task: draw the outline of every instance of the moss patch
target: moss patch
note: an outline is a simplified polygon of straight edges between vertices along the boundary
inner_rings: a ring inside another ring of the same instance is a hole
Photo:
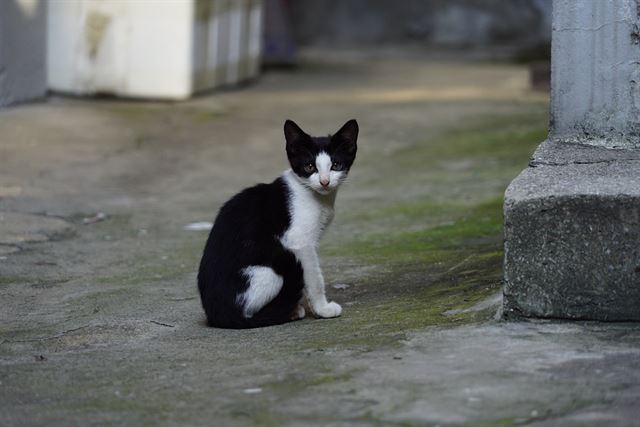
[[[514,165],[524,166],[529,153],[541,142],[547,137],[546,115],[532,114],[503,117],[495,117],[487,116],[476,119],[467,126],[456,129],[439,136],[412,144],[397,150],[391,154],[394,161],[384,163],[394,168],[401,167],[421,169],[448,161],[466,158],[477,161],[489,159]]]
[[[24,276],[12,275],[0,275],[0,286],[16,284],[21,284],[30,282],[32,279],[28,277]]]
[[[173,251],[166,255],[162,255],[158,253],[145,254],[125,261],[118,265],[122,268],[120,273],[107,272],[95,279],[96,283],[105,284],[120,284],[128,286],[134,286],[155,281],[173,279],[184,276],[185,274],[194,272],[197,267],[202,250],[202,245],[200,241],[195,239],[189,240],[180,240],[175,242],[173,246]]]
[[[230,113],[226,110],[212,109],[207,109],[191,107],[189,108],[182,108],[180,111],[192,121],[196,123],[205,123],[225,117]]]
[[[391,264],[395,263],[451,261],[455,262],[459,255],[476,249],[481,251],[490,245],[492,252],[499,245],[502,228],[502,199],[495,199],[472,207],[460,205],[441,206],[436,209],[437,215],[441,217],[443,213],[459,212],[460,218],[434,227],[421,228],[408,232],[401,229],[390,229],[357,236],[351,241],[339,246],[335,245],[327,248],[326,253],[331,256],[354,256],[366,259],[370,262]],[[391,208],[397,212],[402,212],[403,220],[408,222],[418,216],[429,217],[432,204],[415,203],[400,203]]]
[[[393,270],[376,276],[367,277],[362,283],[354,286],[354,290],[340,295],[339,301],[343,303],[345,298],[354,300],[354,304],[345,307],[344,315],[340,319],[313,322],[313,334],[301,344],[303,348],[314,349],[336,348],[363,351],[373,350],[381,346],[392,345],[405,338],[406,332],[430,326],[446,326],[490,319],[495,314],[495,307],[477,311],[465,311],[471,307],[498,292],[501,286],[502,251],[486,251],[482,253],[468,255],[452,269],[449,263],[441,263],[434,265],[408,263],[395,265]],[[449,254],[449,259],[460,259],[461,254]],[[456,314],[446,314],[450,311]]]
[[[169,117],[176,123],[192,122],[195,123],[204,123],[224,117],[228,115],[228,111],[220,109],[195,107],[196,106],[182,106],[178,107],[172,103],[160,104],[152,104],[137,102],[130,102],[128,103],[115,103],[107,107],[107,111],[120,119],[132,122],[151,120],[166,121]]]
[[[414,186],[412,197],[408,198],[395,189],[375,209],[366,203],[351,206],[342,219],[341,232],[334,233],[323,246],[321,252],[330,267],[327,277],[329,283],[338,281],[346,275],[353,286],[339,293],[328,289],[344,307],[344,316],[337,320],[313,322],[314,334],[304,344],[309,348],[337,347],[363,351],[397,343],[409,331],[430,326],[445,326],[487,320],[495,314],[496,306],[475,310],[469,308],[501,291],[502,269],[502,207],[504,190],[516,173],[525,165],[532,151],[546,136],[546,115],[541,113],[532,115],[516,115],[509,117],[488,117],[465,128],[457,129],[434,139],[407,145],[390,153],[383,164],[376,165],[383,173],[369,174],[367,185],[395,186],[404,189]],[[489,181],[491,185],[478,192],[476,186]],[[393,182],[378,182],[385,177],[394,177]],[[349,275],[350,269],[359,272]]]
[[[385,191],[385,196],[357,201],[368,210],[394,209],[393,205],[399,201],[441,204],[468,202],[477,202],[501,196],[511,179],[525,167],[536,146],[547,137],[547,115],[537,109],[532,114],[519,114],[505,117],[485,116],[463,126],[445,133],[420,139],[407,140],[395,146],[365,152],[357,165],[357,183],[362,188],[375,188]]]

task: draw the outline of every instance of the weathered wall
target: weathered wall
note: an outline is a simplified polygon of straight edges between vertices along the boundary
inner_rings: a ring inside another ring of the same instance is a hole
[[[0,107],[44,97],[46,91],[46,2],[35,0],[2,0],[0,4]]]
[[[298,0],[289,2],[294,33],[297,41],[302,45],[327,45],[346,44],[350,45],[415,42],[436,47],[450,47],[483,46],[512,44],[529,46],[548,42],[550,38],[551,10],[551,0],[407,0],[399,1],[377,0]]]
[[[235,84],[257,75],[260,56],[261,0],[205,0],[173,1],[155,0],[125,2],[118,0],[77,0],[64,2],[53,2],[49,4],[48,53],[48,81],[50,90],[80,95],[107,94],[130,97],[179,100],[187,98],[196,92],[221,86]]]
[[[191,33],[193,18],[193,2],[129,2],[107,1],[93,2],[85,1],[53,2],[49,5],[47,47],[48,84],[51,90],[80,95],[99,93],[107,93],[125,96],[179,99],[188,97],[191,93]]]
[[[640,0],[558,0],[554,7],[553,23],[551,112],[552,116],[550,137],[555,140],[572,141],[616,148],[640,148]]]

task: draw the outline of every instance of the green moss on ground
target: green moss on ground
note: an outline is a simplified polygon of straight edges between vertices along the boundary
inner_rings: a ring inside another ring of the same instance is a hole
[[[303,392],[310,387],[319,386],[348,381],[353,376],[353,372],[346,372],[340,374],[333,372],[333,367],[323,367],[323,370],[317,367],[302,373],[290,373],[280,380],[262,384],[261,387],[269,393],[277,395],[279,397],[285,397]]]
[[[148,118],[154,109],[150,107],[148,103],[138,102],[131,102],[127,103],[119,103],[107,104],[108,106],[107,110],[114,115],[122,119],[133,121],[136,121]]]
[[[452,160],[468,159],[478,161],[490,159],[508,166],[524,166],[531,151],[546,138],[547,134],[546,114],[522,114],[498,117],[486,116],[475,119],[472,123],[431,139],[416,142],[391,153],[392,162],[388,161],[384,163],[392,168],[423,169]]]
[[[130,122],[136,122],[148,120],[166,120],[169,115],[178,123],[183,122],[204,123],[224,117],[228,115],[228,111],[220,109],[216,109],[192,106],[187,106],[177,107],[171,103],[157,104],[152,104],[137,102],[129,102],[127,103],[115,103],[107,105],[107,111],[122,120]]]
[[[222,118],[228,116],[229,112],[226,110],[218,110],[198,108],[192,107],[194,108],[184,108],[180,111],[192,121],[196,123],[205,123]]]
[[[408,140],[394,149],[389,148],[373,150],[364,155],[363,163],[356,166],[363,170],[358,175],[359,186],[383,189],[387,196],[368,200],[365,204],[369,210],[387,209],[397,201],[410,199],[424,203],[446,203],[468,201],[478,202],[483,197],[490,199],[500,196],[509,181],[526,166],[529,158],[536,146],[546,138],[548,117],[544,108],[529,114],[515,114],[511,116],[484,116],[450,131],[423,139]]]
[[[358,230],[355,234],[341,233],[333,235],[321,252],[330,264],[337,264],[336,273],[355,267],[365,272],[353,277],[354,284],[348,289],[339,293],[331,291],[339,302],[345,304],[343,317],[330,322],[316,322],[313,337],[306,342],[309,347],[337,346],[364,350],[395,343],[404,337],[405,332],[429,326],[444,326],[486,320],[493,317],[497,307],[469,310],[476,304],[497,294],[501,288],[503,247],[502,234],[502,193],[516,172],[525,166],[531,152],[547,135],[545,114],[485,119],[478,124],[442,135],[437,141],[427,141],[403,148],[391,154],[384,166],[393,169],[394,185],[400,186],[424,179],[432,185],[410,199],[392,198],[376,210],[365,204],[351,207],[345,217],[343,227]],[[476,194],[475,186],[468,189],[461,175],[490,177],[497,183]],[[467,159],[471,172],[448,167],[450,161],[459,162]]]
[[[495,313],[495,307],[477,311],[466,311],[476,304],[500,292],[502,251],[488,251],[481,254],[468,254],[455,269],[448,268],[448,262],[433,266],[418,264],[396,265],[393,271],[372,277],[355,286],[353,291],[335,297],[344,304],[344,298],[354,298],[354,303],[344,307],[343,316],[338,319],[315,321],[310,326],[314,331],[300,344],[303,348],[314,349],[337,348],[364,351],[395,344],[405,338],[405,332],[431,326],[447,326],[490,319]],[[450,254],[450,258],[461,259],[459,254]]]
[[[0,275],[0,286],[16,284],[21,284],[30,282],[32,279],[28,277],[24,276],[14,275]]]
[[[465,253],[475,248],[480,249],[490,245],[495,247],[499,243],[502,229],[502,199],[495,199],[472,207],[461,205],[441,205],[435,209],[439,215],[443,212],[448,212],[452,216],[455,211],[460,216],[457,220],[433,227],[408,231],[401,229],[387,229],[357,236],[350,241],[339,245],[331,245],[325,252],[331,256],[354,256],[376,263],[385,263],[430,262],[447,261],[448,255]],[[423,216],[429,216],[432,203],[397,203],[394,207],[386,209],[405,213],[405,219],[410,215],[417,219],[421,211]],[[450,261],[455,261],[455,255]]]

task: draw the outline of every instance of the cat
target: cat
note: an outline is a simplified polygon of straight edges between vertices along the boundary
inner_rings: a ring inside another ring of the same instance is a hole
[[[356,120],[349,120],[331,137],[311,137],[294,122],[288,119],[284,125],[287,157],[291,167],[271,183],[258,185],[244,190],[230,199],[220,209],[204,249],[198,273],[198,286],[208,325],[223,328],[250,328],[277,325],[305,317],[303,296],[314,317],[333,318],[341,315],[341,305],[326,300],[324,280],[316,251],[320,238],[334,217],[334,204],[338,188],[345,180],[355,159],[359,127]]]

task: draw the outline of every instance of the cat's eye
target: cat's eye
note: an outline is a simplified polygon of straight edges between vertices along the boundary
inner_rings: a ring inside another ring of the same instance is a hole
[[[304,166],[304,171],[307,173],[311,173],[315,172],[315,165],[314,165],[311,163],[308,164]]]
[[[339,162],[333,162],[332,165],[331,169],[335,171],[341,171],[343,168],[343,164]]]

